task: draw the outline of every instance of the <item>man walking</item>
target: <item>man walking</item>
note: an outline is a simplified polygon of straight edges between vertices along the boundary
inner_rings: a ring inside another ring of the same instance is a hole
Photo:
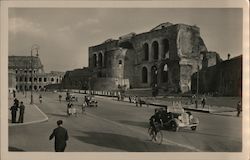
[[[205,95],[202,99],[202,103],[201,101],[202,105],[203,109],[204,108],[206,103],[206,100]]]
[[[239,117],[242,110],[242,105],[240,101],[237,103],[237,117]]]
[[[20,108],[19,114],[20,112],[18,122],[21,123],[23,123],[24,118],[24,114],[25,106],[24,107],[22,100],[20,103],[19,110]]]
[[[63,122],[62,120],[58,120],[57,123],[58,127],[54,129],[52,134],[50,135],[49,140],[53,139],[55,136],[55,142],[54,146],[55,144],[54,148],[55,146],[55,152],[64,152],[66,146],[66,142],[68,139],[68,134],[66,129],[62,127]]]

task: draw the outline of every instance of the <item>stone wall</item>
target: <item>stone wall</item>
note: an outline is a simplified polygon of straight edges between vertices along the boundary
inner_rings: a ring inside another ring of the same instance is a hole
[[[130,86],[129,81],[128,79],[110,78],[92,78],[91,81],[91,89],[94,90],[104,91],[107,90],[118,90],[118,85],[124,86],[125,84],[128,89],[128,86]]]
[[[204,93],[209,93],[217,95],[228,96],[241,96],[242,88],[242,56],[238,56],[229,60],[224,61],[214,66],[206,68],[203,68],[199,73],[199,93],[203,94]],[[192,76],[192,92],[195,93],[197,88],[197,73]]]
[[[62,80],[62,88],[67,89],[88,89],[89,87],[89,83],[91,75],[91,71],[87,68],[82,68],[84,69],[76,69],[71,71],[67,71],[64,76]]]

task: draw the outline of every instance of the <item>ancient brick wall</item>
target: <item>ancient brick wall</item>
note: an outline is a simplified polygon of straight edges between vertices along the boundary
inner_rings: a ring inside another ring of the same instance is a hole
[[[191,75],[196,72],[199,66],[201,69],[202,61],[201,52],[207,52],[207,49],[200,35],[200,31],[198,27],[181,24],[172,25],[170,22],[163,25],[159,25],[153,29],[151,31],[139,34],[132,33],[120,37],[119,40],[110,40],[98,45],[89,48],[89,65],[91,69],[93,69],[95,77],[104,78],[104,77],[129,79],[131,88],[149,88],[153,86],[156,86],[161,88],[168,92],[188,92],[191,88]],[[102,62],[99,64],[100,58]]]
[[[241,95],[242,87],[242,56],[239,56],[222,62],[214,66],[202,69],[199,73],[199,93],[208,93],[225,96],[239,96]],[[192,76],[192,91],[195,93],[197,86],[197,73]]]

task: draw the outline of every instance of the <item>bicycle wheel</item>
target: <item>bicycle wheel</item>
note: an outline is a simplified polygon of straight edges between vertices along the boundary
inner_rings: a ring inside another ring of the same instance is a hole
[[[153,135],[154,137],[153,130],[152,126],[151,125],[148,129],[148,132],[150,140],[153,140]]]
[[[158,144],[162,144],[163,138],[163,134],[161,130],[159,131],[158,131],[153,140]]]

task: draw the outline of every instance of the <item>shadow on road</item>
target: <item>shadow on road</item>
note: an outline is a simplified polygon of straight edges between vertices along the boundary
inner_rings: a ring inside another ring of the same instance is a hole
[[[144,128],[148,128],[149,127],[149,123],[147,122],[140,122],[136,121],[138,122],[134,121],[120,120],[122,121],[118,121],[121,123],[130,125],[135,126],[143,127]]]
[[[24,151],[24,150],[14,147],[9,146],[11,147],[7,148],[10,150],[8,151]]]
[[[92,144],[99,146],[110,148],[117,149],[130,152],[156,152],[185,151],[189,151],[189,150],[170,145],[163,144],[159,145],[150,141],[146,140],[142,140],[138,138],[115,134],[111,133],[91,132],[81,132],[86,136],[73,136],[77,139],[85,143]]]

